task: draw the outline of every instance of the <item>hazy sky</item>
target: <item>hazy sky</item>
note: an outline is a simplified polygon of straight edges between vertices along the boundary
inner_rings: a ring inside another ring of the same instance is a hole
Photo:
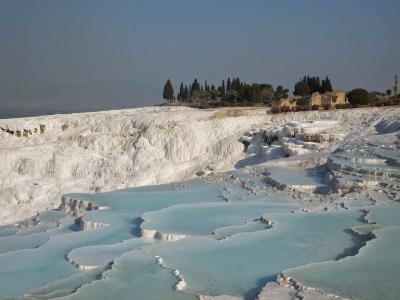
[[[0,0],[0,110],[41,111],[73,111],[149,105],[161,102],[162,87],[166,79],[170,77],[177,91],[180,80],[189,83],[196,77],[200,80],[219,83],[221,79],[235,75],[248,82],[267,82],[275,85],[282,84],[291,89],[298,78],[305,74],[329,75],[336,89],[363,87],[372,90],[384,90],[393,86],[393,75],[400,72],[400,0],[394,0],[241,0],[178,1],[128,0]]]

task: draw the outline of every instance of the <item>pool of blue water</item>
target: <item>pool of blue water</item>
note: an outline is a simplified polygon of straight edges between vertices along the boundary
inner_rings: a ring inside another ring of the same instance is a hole
[[[344,278],[357,275],[342,267],[341,261],[347,260],[346,268],[351,268],[353,263],[357,274],[369,269],[369,264],[378,253],[397,245],[399,206],[393,205],[371,209],[370,216],[382,225],[377,230],[377,239],[369,242],[359,255],[353,256],[363,244],[364,238],[354,233],[351,229],[364,227],[362,206],[343,211],[325,212],[295,212],[299,204],[292,198],[265,188],[264,180],[235,172],[235,180],[198,180],[180,183],[129,189],[99,194],[72,194],[77,198],[89,201],[108,209],[88,211],[82,218],[84,222],[100,222],[103,227],[81,231],[73,218],[56,211],[42,212],[34,223],[21,227],[6,226],[0,228],[0,299],[20,299],[26,297],[37,299],[178,299],[198,299],[198,295],[229,295],[253,300],[258,291],[281,272],[286,271],[312,285],[348,296],[359,296],[358,289],[354,289],[354,293],[343,283]],[[154,230],[161,233],[186,235],[184,239],[172,242],[141,236],[141,230]],[[379,259],[380,269],[373,275],[382,276],[384,267],[399,266],[398,261],[381,255]],[[289,182],[300,180],[285,175],[287,171],[274,174]],[[311,175],[300,184],[319,183],[319,179]],[[340,272],[347,272],[343,279],[335,279]],[[390,275],[395,279],[398,274],[395,269]],[[177,285],[184,280],[183,291]],[[387,252],[396,257],[393,249]]]

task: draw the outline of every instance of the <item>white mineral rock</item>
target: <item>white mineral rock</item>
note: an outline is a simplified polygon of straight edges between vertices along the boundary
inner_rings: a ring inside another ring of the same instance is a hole
[[[236,113],[231,109],[228,114],[225,108],[203,110],[181,107],[149,107],[143,108],[86,113],[58,115],[0,120],[0,224],[10,223],[33,216],[39,211],[59,207],[61,200],[61,195],[74,192],[102,192],[129,187],[175,182],[194,178],[196,172],[212,165],[217,172],[234,168],[239,160],[246,158],[245,146],[239,139],[245,136],[250,150],[253,154],[269,153],[266,149],[261,150],[261,146],[265,146],[285,137],[290,138],[285,143],[296,144],[305,128],[321,128],[318,132],[329,133],[329,140],[343,138],[343,132],[357,138],[361,133],[371,131],[383,134],[394,132],[400,128],[400,107],[298,112],[279,114],[271,114],[264,108],[238,108]],[[287,155],[298,155],[314,150],[304,146],[300,147],[287,145]],[[86,208],[76,210],[77,216]],[[321,139],[326,140],[327,136],[321,134]]]

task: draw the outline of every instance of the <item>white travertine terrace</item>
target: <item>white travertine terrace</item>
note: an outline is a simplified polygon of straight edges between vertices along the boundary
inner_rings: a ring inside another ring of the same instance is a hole
[[[357,139],[370,132],[389,133],[399,129],[400,107],[298,112],[270,115],[265,108],[221,109],[200,110],[182,107],[148,107],[133,109],[0,120],[0,202],[2,209],[0,213],[0,224],[10,223],[30,217],[40,211],[58,207],[61,201],[61,195],[73,192],[101,192],[130,187],[181,181],[195,177],[199,171],[210,170],[217,172],[234,168],[238,162],[254,154],[266,153],[265,159],[273,158],[281,149],[274,146],[266,148],[259,130],[269,130],[276,126],[283,150],[287,155],[300,155],[320,150],[320,144],[343,138],[342,133],[353,139]],[[303,130],[303,139],[292,140],[288,135],[294,134]],[[316,133],[311,128],[321,126],[325,129]],[[284,126],[287,140],[281,134],[280,126]],[[312,124],[307,127],[300,124]]]

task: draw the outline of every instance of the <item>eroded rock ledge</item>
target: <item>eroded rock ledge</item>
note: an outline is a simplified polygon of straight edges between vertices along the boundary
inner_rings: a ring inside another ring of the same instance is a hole
[[[61,199],[61,204],[58,208],[58,210],[75,217],[80,217],[84,215],[87,211],[96,210],[100,208],[91,202],[79,199],[73,196],[65,195],[63,195]]]
[[[98,222],[84,219],[84,216],[81,217],[80,217],[75,220],[75,224],[78,226],[79,230],[85,231],[90,230],[101,228],[109,225],[101,222]]]
[[[149,229],[145,229],[141,228],[140,231],[140,236],[144,238],[151,239],[153,238],[156,239],[164,241],[177,241],[182,239],[186,237],[186,235],[173,233],[163,233],[157,230]]]
[[[75,221],[75,225],[77,225],[79,229],[84,231],[89,230],[100,228],[108,225],[101,222],[94,221],[92,220],[88,220],[84,218],[86,212],[94,210],[103,210],[108,208],[106,207],[94,205],[91,201],[82,200],[73,196],[68,195],[64,195],[62,198],[61,204],[58,209],[58,210],[70,215],[76,218]]]

